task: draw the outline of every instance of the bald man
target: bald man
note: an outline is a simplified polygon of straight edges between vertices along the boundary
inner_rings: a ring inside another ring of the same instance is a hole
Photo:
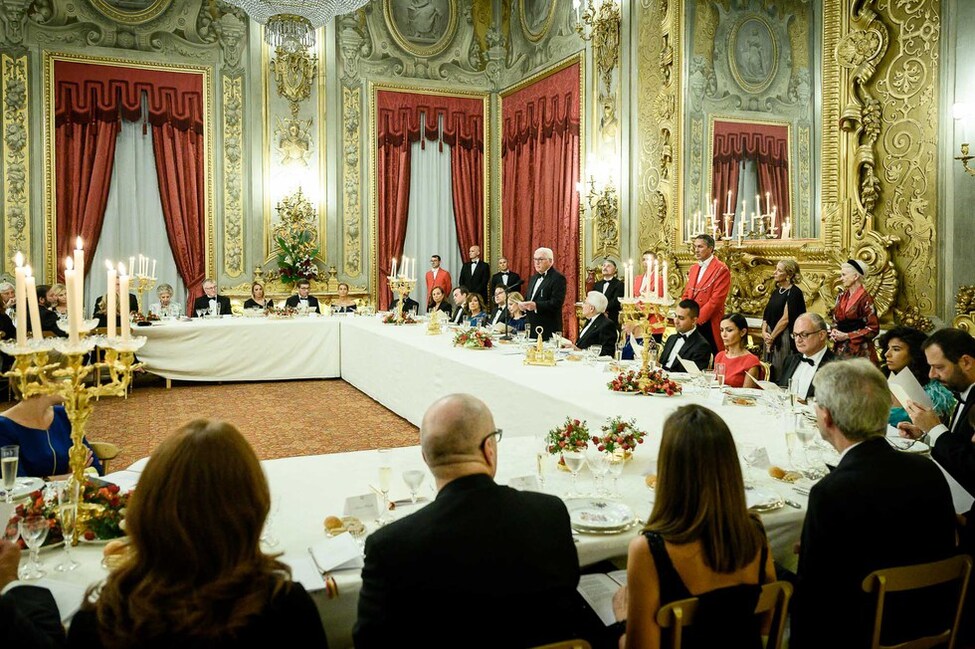
[[[424,415],[420,432],[422,455],[435,479],[438,493],[433,503],[376,531],[367,538],[354,640],[357,649],[398,645],[432,647],[530,647],[574,636],[572,612],[578,610],[576,591],[580,571],[566,507],[558,498],[544,494],[518,491],[495,483],[501,434],[485,404],[471,395],[457,394],[439,399]]]

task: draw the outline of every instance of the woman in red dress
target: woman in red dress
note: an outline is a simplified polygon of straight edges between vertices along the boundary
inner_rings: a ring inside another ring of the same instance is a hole
[[[748,331],[747,321],[741,314],[726,314],[720,323],[720,333],[725,349],[717,354],[715,361],[715,371],[718,372],[720,364],[724,366],[724,384],[731,387],[757,387],[755,380],[766,377],[760,377],[760,361],[758,357],[747,350],[745,346],[745,341]]]
[[[841,358],[850,358],[859,357],[866,358],[875,364],[879,363],[873,340],[879,333],[880,328],[872,297],[867,293],[862,283],[865,272],[862,262],[850,259],[841,266],[840,279],[844,289],[838,296],[831,315],[835,325],[830,332],[830,338],[834,343],[834,353]]]

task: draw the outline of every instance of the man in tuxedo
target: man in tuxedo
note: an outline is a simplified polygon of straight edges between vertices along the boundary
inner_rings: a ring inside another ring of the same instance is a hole
[[[709,367],[712,354],[711,349],[700,332],[700,327],[697,327],[699,307],[695,301],[688,299],[684,299],[679,302],[675,310],[675,317],[674,321],[676,332],[668,338],[659,358],[660,365],[668,371],[685,372],[685,368],[677,358],[693,361],[698,368],[703,370]]]
[[[873,620],[874,597],[863,594],[861,581],[873,570],[939,560],[955,553],[954,512],[950,490],[940,470],[926,458],[894,449],[885,438],[891,397],[885,377],[866,359],[855,359],[824,366],[815,376],[817,425],[823,438],[841,454],[837,467],[812,487],[802,531],[795,595],[793,600],[792,645],[798,648],[849,648],[869,646],[869,633]],[[954,608],[941,599],[941,593],[926,592],[921,599],[911,595],[888,594],[885,608],[882,644],[889,646],[943,629],[937,625],[953,618]]]
[[[818,313],[806,312],[796,319],[792,335],[798,352],[787,357],[777,384],[781,387],[789,389],[800,399],[805,400],[816,395],[813,379],[820,367],[835,360],[835,356],[827,346],[828,336],[828,328],[824,319]]]
[[[926,409],[912,401],[905,405],[913,423],[898,424],[904,436],[924,439],[932,448],[930,456],[970,493],[975,494],[975,428],[972,423],[975,399],[975,339],[969,333],[953,328],[945,328],[935,332],[924,342],[923,349],[930,368],[930,378],[939,380],[955,394],[958,404],[949,422],[943,424],[935,411]],[[975,508],[965,515],[965,525],[962,531],[962,547],[965,552],[975,554]]]
[[[433,300],[431,296],[433,289],[439,287],[445,296],[450,294],[452,283],[452,279],[450,273],[445,269],[440,267],[441,261],[441,256],[436,254],[431,256],[430,262],[431,268],[427,271],[425,276],[427,292],[427,308],[429,309],[433,304]]]
[[[487,303],[487,296],[488,284],[490,276],[490,268],[488,264],[480,259],[481,252],[479,246],[474,245],[469,248],[470,261],[462,266],[459,283],[467,288],[469,292],[480,294],[484,299],[484,303]]]
[[[205,295],[195,299],[193,306],[193,313],[204,310],[208,310],[211,315],[216,313],[216,308],[218,305],[220,314],[231,314],[231,305],[228,297],[218,295],[216,283],[212,278],[206,278],[202,285]]]
[[[490,289],[493,293],[496,287],[501,286],[507,288],[510,292],[521,280],[520,275],[510,270],[507,258],[502,257],[498,259],[498,267],[499,271],[492,276],[490,283]]]
[[[600,346],[599,355],[613,357],[618,334],[616,326],[607,316],[608,301],[605,295],[597,291],[589,291],[582,307],[582,314],[588,321],[581,331],[575,345],[575,349],[586,350],[592,346]]]
[[[489,325],[492,326],[505,323],[507,318],[507,297],[505,288],[501,285],[494,288],[494,297],[495,307],[490,317]]]
[[[36,285],[36,293],[38,302],[40,319],[42,332],[49,332],[59,337],[67,337],[68,333],[60,328],[58,325],[59,318],[57,313],[51,310],[51,306],[47,300],[47,294],[50,289],[50,285]]]
[[[730,290],[731,280],[730,271],[727,266],[713,255],[715,241],[709,234],[696,235],[694,242],[694,256],[699,261],[690,267],[687,283],[682,298],[695,300],[699,304],[700,312],[698,324],[702,334],[708,342],[713,354],[724,349],[720,334],[720,321],[724,317],[726,300]]]
[[[624,287],[622,282],[617,276],[618,269],[616,264],[613,260],[606,259],[601,266],[602,278],[593,285],[593,290],[603,294],[607,299],[608,305],[605,311],[607,317],[618,327],[619,325],[619,316],[621,308],[620,299],[624,294]]]
[[[530,278],[527,294],[529,300],[519,303],[519,307],[526,313],[529,338],[536,338],[536,327],[543,327],[542,340],[548,340],[554,332],[562,330],[562,310],[566,294],[566,278],[553,268],[554,254],[550,248],[538,248],[533,255],[533,262],[536,273]]]
[[[0,629],[3,629],[4,646],[23,648],[43,648],[64,646],[65,636],[56,602],[48,589],[23,583],[17,581],[17,572],[21,551],[16,545],[8,541],[0,541]]]
[[[471,395],[453,394],[436,401],[425,413],[420,428],[421,453],[436,481],[438,494],[432,504],[377,530],[367,537],[357,620],[353,634],[357,649],[402,645],[432,647],[531,647],[573,636],[575,591],[579,578],[579,566],[566,507],[558,497],[495,484],[501,434],[485,404]]]
[[[411,298],[409,295],[406,295],[403,304],[403,312],[417,314],[419,307],[419,303]],[[399,298],[395,297],[392,301],[390,308],[393,312],[399,310]]]
[[[301,279],[297,284],[297,294],[289,296],[285,303],[286,307],[294,308],[308,312],[319,312],[319,300],[314,296],[310,295],[310,281],[306,279]]]
[[[459,324],[463,322],[465,314],[466,305],[469,293],[468,289],[464,286],[459,286],[453,289],[452,296],[455,309],[451,318],[451,324]]]
[[[0,309],[0,340],[6,340],[8,341],[16,339],[16,329],[11,319],[7,314],[5,310]],[[12,365],[13,357],[0,352],[0,370],[7,371]]]
[[[107,298],[103,295],[98,298],[95,303],[93,315],[98,321],[98,327],[103,328],[107,326]],[[129,308],[126,315],[139,311],[138,299],[135,294],[129,293],[128,298],[128,304]],[[121,306],[121,297],[118,293],[119,285],[116,285],[116,305]],[[117,323],[119,323],[119,318],[121,314],[117,314]],[[42,330],[44,328],[42,322]]]

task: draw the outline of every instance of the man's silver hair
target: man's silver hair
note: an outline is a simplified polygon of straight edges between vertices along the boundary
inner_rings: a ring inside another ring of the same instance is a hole
[[[887,382],[882,373],[868,360],[860,358],[829,363],[819,368],[813,380],[817,405],[829,412],[835,424],[847,439],[855,442],[864,440],[870,437],[885,434],[890,410],[890,394]]]

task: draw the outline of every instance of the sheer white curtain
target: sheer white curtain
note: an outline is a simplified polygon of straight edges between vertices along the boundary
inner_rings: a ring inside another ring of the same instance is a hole
[[[454,285],[458,283],[462,260],[457,235],[452,198],[451,177],[451,152],[448,144],[443,144],[442,151],[438,141],[414,142],[411,151],[411,174],[409,208],[404,247],[404,255],[417,258],[417,285],[410,297],[420,303],[420,311],[425,312],[426,300],[425,272],[429,269],[430,256],[436,254],[441,255],[441,266],[449,271]]]
[[[740,221],[744,221],[745,225],[744,232],[748,232],[752,225],[750,216],[755,209],[754,197],[759,194],[758,173],[755,158],[743,158],[740,164],[738,190],[738,203],[736,207],[737,216],[733,228],[733,236],[737,236]],[[746,200],[746,211],[742,213],[741,201]]]
[[[116,266],[122,260],[128,267],[129,257],[141,254],[157,260],[156,271],[158,282],[171,284],[174,288],[173,300],[185,303],[186,292],[184,284],[178,274],[167,236],[159,192],[154,157],[151,128],[144,133],[142,122],[123,121],[117,141],[114,165],[101,235],[95,249],[95,254],[84,284],[88,313],[92,311],[95,301],[106,292],[105,260],[112,260]],[[157,299],[153,290],[145,296],[144,310]],[[131,291],[135,293],[134,280]]]

